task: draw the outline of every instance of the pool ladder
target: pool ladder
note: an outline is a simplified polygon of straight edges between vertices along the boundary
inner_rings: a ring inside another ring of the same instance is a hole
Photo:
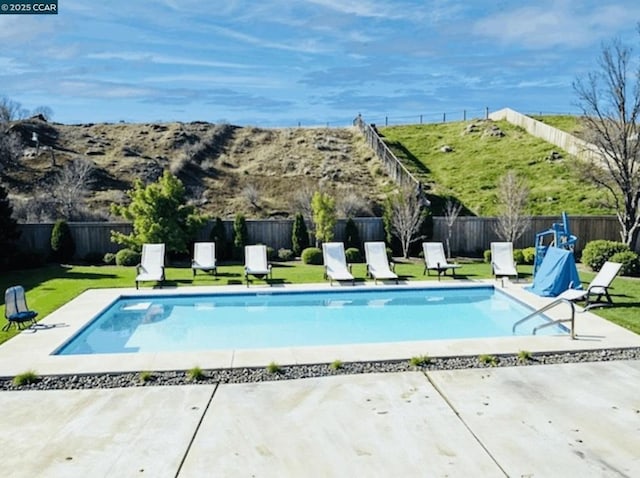
[[[564,322],[571,322],[571,331],[570,333],[571,339],[575,339],[575,304],[570,300],[563,298],[559,298],[519,320],[512,326],[512,333],[515,333],[516,327],[539,314],[540,314],[562,303],[565,303],[569,305],[571,310],[571,314],[570,318],[561,319],[557,319],[533,328],[533,335],[536,335],[537,331],[543,328],[558,324]]]

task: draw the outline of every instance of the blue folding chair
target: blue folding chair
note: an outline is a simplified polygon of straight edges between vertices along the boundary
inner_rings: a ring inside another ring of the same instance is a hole
[[[5,316],[8,322],[2,329],[4,331],[8,331],[13,324],[15,324],[17,329],[23,329],[29,326],[36,324],[36,320],[37,312],[29,309],[26,302],[25,292],[23,286],[14,286],[7,289],[5,293]]]

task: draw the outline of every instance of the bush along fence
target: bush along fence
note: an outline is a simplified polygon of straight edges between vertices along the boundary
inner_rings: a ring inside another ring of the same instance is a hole
[[[489,249],[491,242],[501,240],[495,232],[496,218],[486,217],[459,217],[452,228],[450,244],[453,254],[463,256],[482,257],[483,251]],[[116,252],[123,247],[110,241],[112,229],[129,235],[133,227],[128,223],[86,222],[68,224],[75,244],[75,259],[83,259]],[[598,239],[620,241],[618,220],[613,216],[582,216],[570,218],[571,232],[578,237],[577,250],[579,254],[588,242]],[[249,244],[262,243],[276,250],[292,248],[292,238],[293,220],[246,220]],[[36,253],[49,257],[51,253],[51,235],[54,224],[21,224],[19,246],[23,252]],[[530,226],[514,244],[515,248],[522,249],[534,246],[536,232],[549,229],[552,224],[560,221],[560,217],[550,216],[537,216],[532,218]],[[354,218],[361,242],[370,241],[383,241],[385,236],[382,218]],[[444,217],[433,217],[433,233],[425,239],[444,242],[447,236],[447,227]],[[335,228],[334,241],[345,241],[346,220],[339,220]],[[207,241],[213,225],[211,221],[200,232],[194,240]],[[224,220],[223,224],[228,242],[233,240],[233,220]]]

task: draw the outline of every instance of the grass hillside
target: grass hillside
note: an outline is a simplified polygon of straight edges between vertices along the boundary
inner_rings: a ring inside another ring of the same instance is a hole
[[[557,147],[530,135],[521,128],[512,125],[505,121],[474,120],[454,123],[384,127],[379,129],[385,141],[394,152],[431,190],[437,196],[452,196],[459,200],[472,214],[488,216],[497,214],[497,188],[501,177],[510,169],[525,178],[530,189],[530,213],[536,215],[558,215],[563,211],[573,214],[609,214],[613,212],[602,205],[603,193],[591,185],[581,181],[572,156]]]
[[[0,179],[6,186],[14,203],[14,211],[20,220],[31,222],[56,219],[54,204],[56,179],[78,158],[91,166],[90,178],[86,182],[86,192],[76,201],[83,206],[73,220],[103,220],[109,218],[109,204],[128,201],[124,193],[132,187],[135,179],[141,179],[145,184],[156,180],[168,169],[185,184],[188,198],[201,212],[228,218],[240,212],[251,218],[274,218],[291,217],[301,210],[299,203],[319,188],[328,192],[340,202],[348,203],[362,214],[377,210],[392,182],[356,128],[300,128],[268,129],[199,122],[151,124],[98,124],[64,125],[35,119],[16,122],[11,128],[22,137],[24,151],[21,159],[0,171]],[[41,148],[34,148],[31,140],[34,131],[39,135]]]

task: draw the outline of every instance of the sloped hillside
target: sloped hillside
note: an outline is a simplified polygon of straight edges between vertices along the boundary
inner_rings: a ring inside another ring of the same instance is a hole
[[[461,202],[470,213],[485,216],[495,215],[498,210],[498,185],[502,176],[511,169],[526,179],[530,192],[529,213],[537,215],[558,215],[563,211],[573,214],[609,214],[613,213],[603,204],[604,192],[581,180],[580,169],[572,156],[552,145],[530,135],[523,130],[504,121],[473,120],[471,121],[441,124],[394,126],[379,129],[386,143],[430,189],[431,193],[440,196],[451,195]]]
[[[209,214],[227,217],[243,211],[249,218],[289,217],[299,211],[299,202],[317,189],[322,189],[360,209],[363,215],[379,208],[385,190],[391,186],[391,182],[356,129],[264,129],[198,122],[157,124],[93,124],[73,125],[51,124],[35,119],[13,125],[12,130],[20,133],[27,147],[21,160],[3,170],[2,178],[16,204],[22,204],[15,209],[37,215],[29,203],[52,201],[51,188],[59,174],[75,160],[87,161],[92,167],[85,204],[89,216],[101,219],[107,218],[110,203],[126,201],[125,193],[137,177],[146,182],[154,181],[168,168],[183,181],[193,203]],[[32,138],[36,131],[40,143],[37,150]]]

